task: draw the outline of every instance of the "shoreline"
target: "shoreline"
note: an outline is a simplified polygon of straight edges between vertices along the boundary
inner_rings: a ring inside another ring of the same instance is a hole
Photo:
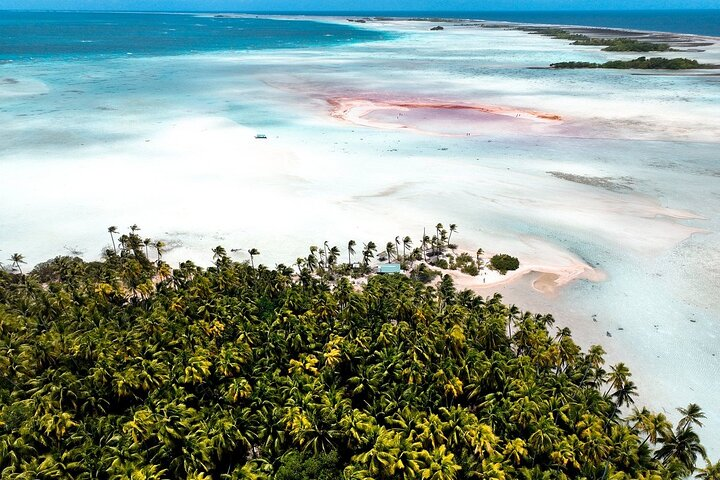
[[[583,280],[595,283],[608,281],[608,274],[601,269],[593,267],[579,257],[570,252],[563,254],[556,252],[552,262],[545,261],[540,254],[536,257],[521,256],[518,270],[507,271],[504,275],[490,267],[490,259],[501,250],[491,249],[484,252],[481,258],[485,266],[476,277],[457,270],[443,269],[432,265],[428,266],[452,277],[457,287],[470,290],[478,294],[513,284],[518,285],[522,284],[528,289],[528,294],[539,293],[551,298],[559,294],[563,288],[575,282]],[[451,253],[456,256],[464,253],[473,256],[472,251],[459,248]],[[537,277],[527,282],[523,281],[533,276]]]
[[[470,290],[477,294],[485,294],[494,292],[497,288],[520,283],[527,277],[537,273],[537,278],[528,280],[526,287],[551,299],[561,293],[562,289],[574,282],[584,280],[595,283],[602,282],[608,279],[607,275],[602,271],[580,263],[573,265],[553,267],[541,264],[532,264],[528,265],[521,263],[520,268],[514,271],[509,271],[504,275],[492,270],[484,270],[477,276],[472,276],[455,270],[441,269],[437,267],[431,267],[451,277],[456,287]],[[488,278],[489,272],[490,282],[480,281]]]

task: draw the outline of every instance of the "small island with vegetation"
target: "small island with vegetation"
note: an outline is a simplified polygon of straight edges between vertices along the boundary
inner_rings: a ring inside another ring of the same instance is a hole
[[[674,51],[669,44],[665,43],[642,41],[630,38],[605,38],[591,37],[583,34],[571,32],[560,28],[550,27],[520,27],[519,30],[525,31],[553,38],[572,41],[572,45],[595,46],[604,46],[603,51],[622,52],[661,52]]]
[[[433,287],[402,274],[366,275],[377,248],[369,241],[362,250],[363,263],[353,266],[354,241],[348,242],[348,262],[341,267],[338,247],[311,247],[311,256],[297,261],[297,270],[281,264],[272,269],[254,263],[261,251],[250,248],[248,261],[234,262],[223,247],[213,249],[214,265],[204,269],[187,260],[174,269],[163,260],[164,243],[141,238],[135,224],[125,236],[110,226],[111,245],[101,261],[86,262],[76,257],[57,257],[23,274],[23,255],[13,254],[10,267],[0,271],[0,470],[4,479],[107,479],[342,480],[518,478],[680,479],[699,471],[702,478],[717,480],[720,466],[707,458],[698,433],[706,414],[695,403],[679,409],[681,419],[673,426],[665,414],[634,406],[637,389],[624,363],[606,366],[601,345],[582,351],[567,328],[555,329],[552,315],[534,314],[503,303],[500,295],[484,298],[468,290],[458,291],[447,274]],[[450,243],[439,223],[434,239],[424,240],[419,252],[398,238],[386,246],[387,259],[398,257],[412,265],[408,255],[435,257]],[[496,254],[490,263],[501,269],[517,268],[517,258]],[[477,268],[477,259],[462,253],[450,261],[461,268]],[[360,287],[350,281],[360,273],[368,280]]]
[[[675,70],[698,69],[714,69],[719,67],[717,65],[701,64],[697,60],[685,58],[675,58],[671,59],[665,58],[653,58],[640,57],[630,60],[614,60],[603,63],[583,62],[577,62],[575,61],[554,63],[549,66],[557,69],[583,69],[592,68],[615,69],[658,69]]]

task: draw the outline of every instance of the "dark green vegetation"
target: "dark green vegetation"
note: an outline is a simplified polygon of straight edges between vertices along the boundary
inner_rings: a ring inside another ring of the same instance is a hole
[[[474,258],[467,253],[462,253],[456,257],[451,258],[451,268],[460,270],[463,273],[473,276],[477,276],[479,273],[479,265],[481,265],[481,260],[478,258]]]
[[[564,62],[554,63],[549,66],[560,69],[604,68],[607,69],[663,69],[674,70],[693,69],[718,68],[714,65],[701,64],[695,60],[684,58],[666,59],[668,58],[653,58],[639,57],[632,60],[621,60],[609,61],[604,63],[578,62]]]
[[[612,39],[608,45],[603,49],[604,51],[621,52],[660,52],[673,51],[674,49],[670,48],[668,44],[662,43],[644,42],[626,38],[619,38],[615,39]]]
[[[508,271],[517,270],[519,267],[519,260],[515,257],[505,254],[497,254],[492,257],[490,261],[491,266],[495,269],[504,274]]]
[[[688,475],[704,452],[696,432],[705,415],[693,404],[682,410],[682,420],[673,428],[664,415],[633,408],[627,417],[620,412],[633,406],[636,387],[623,363],[605,369],[601,346],[582,353],[566,329],[554,329],[552,316],[531,314],[503,304],[499,296],[484,299],[467,291],[457,292],[446,275],[435,289],[401,275],[373,276],[362,291],[355,290],[347,279],[338,275],[332,282],[301,264],[299,274],[281,264],[274,270],[231,261],[221,247],[214,249],[214,266],[204,270],[187,261],[174,270],[161,260],[162,246],[140,238],[135,230],[121,237],[102,263],[60,256],[24,275],[0,271],[0,471],[3,479],[361,479],[672,479]],[[705,468],[706,478],[717,478],[718,464]],[[336,255],[330,247],[325,259]]]
[[[595,38],[585,35],[571,32],[559,28],[547,27],[521,27],[520,30],[551,37],[552,38],[572,41],[572,45],[600,46],[604,46],[603,51],[626,52],[659,52],[674,51],[668,44],[651,42],[640,41],[628,38]]]
[[[667,43],[646,42],[627,38],[596,38],[554,27],[519,27],[520,30],[564,40],[572,41],[572,45],[605,46],[602,50],[614,52],[661,52],[674,51]],[[676,58],[672,59],[656,57],[651,59],[643,56],[630,60],[616,60],[603,63],[583,62],[560,62],[551,64],[551,68],[564,69],[582,69],[593,68],[616,69],[662,69],[674,70],[719,68],[715,65],[702,64],[695,60],[686,58]]]

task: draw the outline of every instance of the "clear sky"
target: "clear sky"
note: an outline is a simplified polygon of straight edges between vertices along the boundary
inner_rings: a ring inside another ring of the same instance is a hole
[[[358,0],[110,0],[0,0],[0,9],[122,10],[195,11],[347,11],[355,10],[366,11],[394,10],[399,11],[449,11],[454,10],[467,11],[514,10],[520,11],[535,10],[596,10],[720,8],[720,0],[488,0]]]

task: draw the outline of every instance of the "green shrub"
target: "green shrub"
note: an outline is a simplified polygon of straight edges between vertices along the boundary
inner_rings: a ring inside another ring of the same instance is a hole
[[[507,273],[507,271],[517,270],[519,267],[519,260],[515,257],[505,254],[496,254],[491,258],[490,262],[493,268],[503,274],[503,275]]]
[[[474,262],[474,260],[468,253],[464,252],[459,255],[458,254],[457,260],[458,264],[463,264],[471,262]]]
[[[446,269],[450,268],[449,267],[447,260],[443,259],[437,259],[431,264],[439,268]]]
[[[707,68],[718,68],[715,65],[701,64],[696,60],[685,58],[676,58],[670,59],[657,57],[653,58],[639,57],[632,60],[621,60],[609,61],[604,63],[580,62],[562,62],[550,64],[551,68],[562,69],[600,68],[611,69],[662,69],[677,70]]]
[[[656,51],[661,52],[668,51],[672,51],[668,43],[661,43],[645,42],[631,39],[621,38],[610,40],[608,47],[602,49],[606,51],[627,52],[649,52]]]
[[[480,273],[478,267],[475,262],[471,262],[473,263],[468,263],[463,265],[461,268],[461,272],[472,276],[476,276]]]
[[[464,252],[457,256],[455,263],[457,268],[464,273],[470,275],[475,276],[479,274],[478,266],[475,259],[465,252]]]

